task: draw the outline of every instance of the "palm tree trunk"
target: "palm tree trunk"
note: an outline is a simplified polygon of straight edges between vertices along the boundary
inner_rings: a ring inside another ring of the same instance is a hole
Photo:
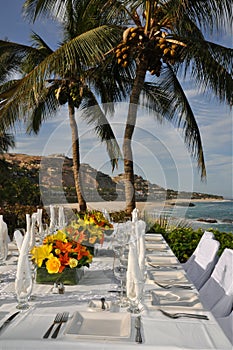
[[[73,170],[75,186],[79,205],[79,209],[82,213],[83,212],[87,210],[87,207],[86,202],[83,196],[82,185],[80,170],[80,159],[79,144],[78,129],[77,124],[75,118],[75,110],[73,104],[69,102],[68,106],[69,112],[69,118],[72,136],[72,148],[73,166]]]
[[[139,100],[140,95],[144,82],[148,63],[146,58],[142,58],[137,66],[136,75],[133,86],[132,92],[130,98],[130,102],[128,112],[127,120],[125,129],[123,146],[124,164],[124,179],[125,185],[126,211],[129,216],[133,210],[136,206],[135,196],[134,179],[134,169],[132,149],[132,139],[136,122],[137,115],[137,111]]]

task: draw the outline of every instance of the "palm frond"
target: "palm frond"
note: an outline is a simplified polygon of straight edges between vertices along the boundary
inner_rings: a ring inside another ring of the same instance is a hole
[[[121,152],[115,136],[113,131],[104,113],[100,107],[93,93],[88,89],[85,92],[85,96],[81,105],[82,112],[81,116],[89,125],[93,125],[95,132],[101,140],[101,141],[106,143],[107,152],[110,158],[112,166],[112,170],[118,166],[118,162],[119,158],[122,158]]]
[[[176,75],[173,71],[169,65],[164,68],[161,75],[160,84],[160,88],[165,94],[169,94],[169,107],[170,108],[169,114],[165,114],[165,118],[171,121],[174,125],[183,130],[184,136],[184,141],[188,148],[192,156],[197,159],[198,168],[201,172],[201,177],[203,180],[206,176],[206,171],[204,159],[204,155],[202,145],[200,132],[192,110],[184,91],[179,82]]]
[[[9,148],[11,148],[15,147],[14,135],[4,132],[0,132],[0,153],[7,152]]]

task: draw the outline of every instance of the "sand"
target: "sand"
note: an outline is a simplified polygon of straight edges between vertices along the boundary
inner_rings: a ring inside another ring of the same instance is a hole
[[[175,199],[164,201],[158,202],[160,201],[151,202],[153,201],[143,202],[138,202],[136,203],[136,207],[140,212],[154,210],[152,209],[157,208],[161,209],[175,204],[176,203],[187,203],[192,202],[190,203],[201,202],[218,202],[221,200],[206,198],[208,199],[184,199],[180,198],[182,199]],[[100,210],[100,211],[104,209],[108,210],[110,212],[120,211],[125,209],[125,202],[123,201],[104,201],[102,202],[89,202],[88,201],[87,206],[89,210]],[[78,203],[68,203],[63,205],[65,207],[74,208],[79,209]]]

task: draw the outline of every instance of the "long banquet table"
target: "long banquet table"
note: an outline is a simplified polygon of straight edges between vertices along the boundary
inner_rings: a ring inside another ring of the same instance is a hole
[[[181,265],[163,238],[160,234],[146,234],[146,259],[147,277],[144,290],[143,308],[141,312],[142,332],[142,344],[135,343],[136,330],[135,323],[137,315],[133,315],[123,308],[119,309],[115,302],[118,297],[118,285],[113,275],[112,268],[113,259],[108,248],[100,249],[90,268],[86,269],[83,277],[77,286],[65,286],[65,294],[52,294],[51,285],[34,284],[29,310],[20,313],[0,334],[0,350],[26,349],[67,349],[135,349],[136,345],[143,349],[228,349],[232,349],[232,345],[222,331],[212,314],[204,309],[199,300],[197,291],[187,278]],[[14,289],[14,282],[17,259],[15,250],[9,250],[9,255],[5,266],[0,266],[0,326],[12,314],[16,311],[16,299]],[[56,314],[65,311],[69,311],[69,320],[62,325],[59,335],[56,339],[44,339],[43,335],[52,323]],[[180,312],[207,315],[209,320],[181,317],[176,319],[172,319],[164,315],[159,308],[173,313]],[[106,305],[110,307],[102,312],[98,307],[102,296],[106,301]],[[169,289],[165,289],[156,284],[155,282],[175,284]],[[178,284],[189,286],[193,289],[184,289],[177,287]]]

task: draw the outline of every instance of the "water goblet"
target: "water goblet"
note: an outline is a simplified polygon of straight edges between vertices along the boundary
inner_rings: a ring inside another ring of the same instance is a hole
[[[120,281],[120,296],[119,300],[117,304],[121,307],[126,307],[129,305],[128,302],[127,298],[125,298],[124,293],[124,288],[126,283],[127,265],[127,260],[121,259],[121,257],[119,256],[115,256],[114,258],[113,269],[114,275],[116,279]]]
[[[28,263],[28,268],[29,270],[26,274],[25,272],[21,278],[17,278],[17,276],[15,282],[15,287],[16,295],[18,303],[16,307],[18,309],[23,310],[27,310],[30,306],[28,302],[32,291],[33,283],[30,271],[30,267]]]
[[[0,244],[0,265],[4,265],[6,264],[5,262],[7,258],[8,254],[8,244],[7,240],[4,239]]]

